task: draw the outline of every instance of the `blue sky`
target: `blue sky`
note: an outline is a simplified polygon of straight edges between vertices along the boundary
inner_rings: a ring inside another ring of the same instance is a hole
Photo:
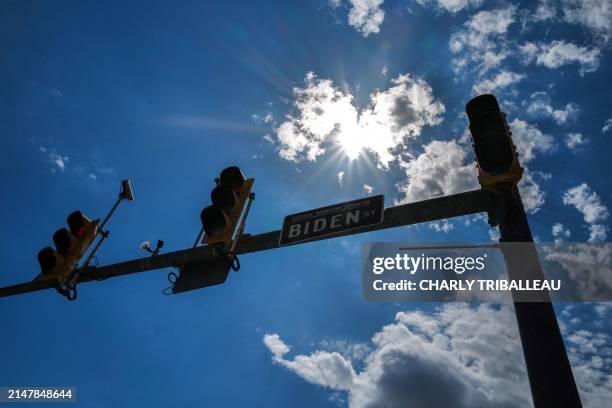
[[[38,273],[36,255],[72,210],[79,208],[91,217],[102,217],[115,200],[120,180],[130,177],[137,200],[122,205],[109,226],[112,235],[98,256],[102,265],[145,255],[138,247],[143,240],[165,239],[167,252],[190,246],[199,229],[199,212],[208,202],[213,179],[224,166],[236,164],[256,180],[257,199],[246,229],[253,234],[279,228],[285,215],[370,194],[385,194],[386,206],[477,188],[471,145],[466,135],[465,103],[477,93],[494,92],[507,114],[526,175],[520,186],[535,236],[542,241],[607,241],[609,230],[612,112],[610,101],[612,4],[607,0],[514,3],[489,0],[384,1],[380,0],[209,2],[4,2],[0,16],[0,157],[1,209],[4,216],[0,254],[0,285],[29,281]],[[78,406],[377,406],[383,397],[388,406],[436,406],[435,388],[467,405],[529,406],[528,389],[511,310],[504,307],[367,303],[361,299],[360,244],[378,241],[438,242],[485,241],[496,238],[482,218],[472,217],[327,241],[244,256],[241,270],[223,286],[176,296],[162,296],[167,270],[81,285],[78,302],[68,303],[50,290],[1,300],[3,335],[0,339],[0,385],[59,385],[78,387]],[[557,309],[585,406],[600,407],[612,397],[610,305],[558,305]],[[397,386],[424,377],[421,387]]]

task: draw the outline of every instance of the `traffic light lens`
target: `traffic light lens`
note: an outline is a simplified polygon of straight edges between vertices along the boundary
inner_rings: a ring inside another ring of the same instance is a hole
[[[56,247],[58,253],[65,255],[67,254],[71,245],[72,241],[70,232],[65,228],[57,230],[53,236],[53,241]]]
[[[79,211],[75,211],[69,215],[67,219],[67,223],[72,234],[78,237],[82,237],[84,235],[86,226],[86,219],[84,215]]]
[[[225,215],[221,209],[215,205],[211,205],[203,209],[201,213],[201,220],[205,233],[209,236],[215,236],[223,232],[225,228],[226,224],[226,220]]]
[[[40,265],[42,274],[50,274],[56,266],[57,262],[56,258],[54,254],[54,250],[50,247],[46,247],[41,250],[38,254],[37,258]]]
[[[235,192],[238,193],[241,189],[244,183],[245,178],[239,167],[235,166],[230,167],[226,168],[221,172],[219,179],[220,181],[220,185],[226,186],[230,188]]]
[[[218,207],[225,212],[229,212],[234,206],[236,202],[236,198],[232,188],[226,185],[221,184],[211,191],[211,196],[212,204]]]

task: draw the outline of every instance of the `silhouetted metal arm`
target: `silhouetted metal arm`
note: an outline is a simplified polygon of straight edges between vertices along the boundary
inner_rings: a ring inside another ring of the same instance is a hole
[[[341,232],[337,234],[320,237],[294,244],[297,245],[321,240],[426,222],[484,212],[490,208],[491,198],[490,193],[480,190],[467,192],[386,208],[383,214],[383,221],[379,224],[359,229]],[[84,282],[104,279],[152,270],[183,265],[212,258],[214,250],[207,246],[202,246],[133,260],[105,266],[85,269],[82,273],[78,282]],[[280,230],[260,234],[243,236],[235,253],[242,254],[279,248]],[[47,281],[29,282],[0,288],[0,297],[9,296],[52,288],[52,283]]]

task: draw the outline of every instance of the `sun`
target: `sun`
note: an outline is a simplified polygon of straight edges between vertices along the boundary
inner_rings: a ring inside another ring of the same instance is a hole
[[[365,136],[364,131],[358,124],[354,126],[343,126],[337,135],[336,139],[347,157],[352,161],[357,159],[363,151],[367,145],[367,140]]]

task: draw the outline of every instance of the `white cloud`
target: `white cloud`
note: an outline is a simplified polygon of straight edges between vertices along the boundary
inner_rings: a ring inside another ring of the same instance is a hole
[[[456,193],[478,188],[478,183],[474,163],[466,163],[467,151],[455,141],[439,141],[435,140],[423,146],[424,152],[408,162],[401,163],[406,173],[407,181],[397,186],[399,191],[405,195],[398,203],[414,202],[438,196]]]
[[[610,118],[606,120],[603,127],[602,128],[602,133],[605,133],[609,131],[612,131],[612,118]]]
[[[273,124],[275,123],[274,118],[272,114],[268,112],[269,113],[267,113],[263,115],[253,114],[251,115],[251,119],[257,124]]]
[[[316,160],[317,156],[325,152],[323,144],[337,132],[355,125],[358,116],[357,111],[352,104],[352,95],[345,93],[338,88],[334,87],[331,80],[319,80],[314,73],[310,72],[306,75],[306,88],[294,88],[295,101],[294,105],[298,113],[297,117],[287,116],[286,120],[276,130],[278,140],[280,144],[280,156],[286,160],[299,161],[305,158],[309,160]]]
[[[502,70],[491,79],[486,79],[474,84],[473,89],[474,93],[477,94],[492,93],[497,90],[505,88],[525,78],[525,75],[515,73],[510,71]]]
[[[595,310],[597,314],[598,314],[600,318],[611,312],[612,312],[612,303],[603,303],[595,305]]]
[[[363,190],[366,195],[371,195],[374,189],[373,187],[367,184],[363,184]]]
[[[485,0],[417,0],[418,3],[424,6],[430,3],[435,3],[437,8],[440,10],[445,11],[452,13],[456,13],[464,9],[469,8],[476,8],[480,6]]]
[[[545,202],[545,194],[538,183],[534,179],[532,174],[526,166],[523,176],[518,185],[519,190],[524,206],[525,211],[532,214],[538,212],[541,207]]]
[[[318,344],[322,347],[328,349],[328,351],[336,351],[340,354],[347,359],[354,361],[362,361],[371,351],[370,347],[365,343],[356,343],[345,340],[339,340],[333,339],[331,340],[323,340]]]
[[[448,233],[454,229],[454,225],[453,223],[448,221],[449,220],[444,220],[442,221],[438,221],[430,222],[428,226],[430,230],[431,229],[437,232],[439,232]]]
[[[595,242],[603,241],[606,239],[607,227],[603,223],[609,216],[608,208],[602,203],[598,194],[590,189],[586,182],[569,189],[564,193],[562,198],[565,205],[572,205],[583,214],[584,220],[589,226],[590,233],[589,242]]]
[[[62,156],[54,152],[48,152],[48,161],[54,165],[57,169],[58,170],[63,173],[64,172],[66,168],[66,164],[69,160],[70,159],[66,156]],[[52,172],[55,172],[56,168],[52,168]]]
[[[522,165],[526,164],[535,158],[536,153],[547,153],[552,151],[555,147],[555,145],[553,137],[540,131],[536,126],[528,123],[519,119],[515,119],[509,124],[512,131],[512,138],[519,154],[519,160]]]
[[[534,62],[538,65],[542,65],[551,69],[555,69],[570,63],[577,63],[581,66],[579,72],[581,76],[586,73],[595,71],[599,65],[599,59],[601,51],[597,48],[589,48],[576,45],[572,43],[568,43],[562,40],[557,40],[550,43],[538,43],[528,42],[518,48],[523,56],[523,63],[528,64]]]
[[[572,205],[583,214],[585,222],[590,223],[595,223],[607,219],[609,215],[607,207],[603,205],[598,194],[590,189],[590,187],[585,183],[584,183],[569,189],[563,194],[563,202],[567,205]]]
[[[569,286],[575,288],[576,298],[593,300],[600,299],[612,290],[612,252],[609,245],[592,245],[585,243],[576,243],[572,244],[557,244],[554,246],[543,247],[546,261],[553,261],[565,271]]]
[[[341,390],[349,390],[353,385],[353,381],[355,374],[351,362],[346,359],[337,352],[326,352],[320,351],[308,356],[297,355],[293,360],[284,359],[284,355],[289,352],[289,348],[280,338],[277,334],[266,334],[263,339],[264,343],[273,354],[273,359],[276,363],[281,364],[309,382],[314,384],[328,387],[332,389]]]
[[[606,242],[608,228],[606,225],[598,224],[591,224],[589,227],[589,231],[590,233],[588,242]]]
[[[533,14],[530,14],[529,18],[534,21],[541,21],[552,20],[556,18],[557,12],[554,2],[547,0],[540,0]]]
[[[316,351],[309,355],[298,354],[292,359],[286,357],[288,348],[277,335],[267,335],[282,343],[280,354],[278,345],[270,349],[273,354],[273,360],[309,382],[347,393],[349,406],[353,408],[370,407],[436,407],[449,406],[461,408],[478,406],[497,407],[531,407],[532,403],[514,313],[510,307],[482,305],[473,307],[463,304],[447,304],[432,311],[408,311],[397,313],[395,322],[384,326],[373,336],[361,371],[356,371],[349,357],[336,352]],[[604,407],[612,396],[612,382],[609,377],[611,348],[608,334],[574,328],[564,324],[564,334],[574,373],[585,407]]]
[[[59,172],[64,173],[65,172],[67,163],[70,161],[69,157],[60,155],[56,152],[55,148],[47,148],[43,146],[38,144],[38,142],[31,138],[30,141],[33,145],[38,147],[38,149],[44,156],[47,162],[51,164],[50,172],[55,173]]]
[[[114,174],[115,172],[116,171],[112,168],[108,167],[99,167],[101,168],[97,168],[96,171],[103,174]]]
[[[542,132],[535,126],[519,119],[515,119],[509,124],[512,131],[512,138],[519,155],[519,160],[524,169],[524,173],[522,178],[518,185],[525,209],[529,213],[537,213],[545,201],[545,194],[540,186],[534,178],[534,174],[529,169],[527,165],[535,158],[537,153],[550,153],[555,147],[555,145],[553,137]]]
[[[604,41],[608,41],[612,35],[612,2],[609,0],[563,0],[562,11],[563,9],[563,17],[565,21],[576,24],[580,24],[586,27],[596,35],[602,37]]]
[[[392,134],[402,137],[414,137],[419,136],[423,127],[427,125],[432,126],[441,123],[445,107],[441,102],[434,98],[432,89],[423,79],[415,78],[408,74],[403,74],[392,80],[393,86],[384,91],[378,91],[371,95],[371,108],[363,110],[360,120],[369,131],[376,132],[382,125],[385,132],[385,127],[389,127]],[[381,138],[380,133],[372,138]],[[372,150],[379,152],[380,148]]]
[[[509,6],[509,7],[494,9],[495,10],[482,11],[473,16],[465,25],[470,29],[476,31],[482,34],[496,33],[500,34],[506,32],[509,26],[514,20],[514,13],[516,10],[516,6]]]
[[[509,27],[515,20],[516,6],[508,6],[492,10],[480,11],[465,23],[462,29],[452,34],[449,41],[449,46],[452,53],[456,55],[452,62],[457,72],[472,65],[477,71],[479,77],[490,70],[499,66],[508,55],[508,47],[506,43],[506,35]]]
[[[450,406],[457,407],[487,406],[492,407],[529,407],[528,386],[512,313],[505,308],[500,311],[487,306],[472,308],[462,305],[447,305],[434,313],[416,312],[401,312],[396,315],[396,322],[385,326],[373,336],[372,341],[374,348],[366,358],[364,370],[356,373],[350,361],[337,353],[317,351],[309,355],[298,355],[291,359],[275,360],[309,382],[348,392],[349,407],[385,406],[389,408],[413,406],[424,407]]]
[[[526,164],[535,158],[536,153],[547,153],[552,151],[555,147],[555,145],[553,137],[541,131],[537,127],[519,119],[515,119],[510,123],[510,127],[512,130],[512,140],[516,146],[521,164]]]
[[[434,98],[431,87],[423,80],[404,74],[392,80],[393,86],[383,91],[377,91],[370,95],[370,106],[360,111],[353,105],[353,96],[335,86],[331,80],[318,78],[311,72],[306,75],[305,88],[295,88],[294,115],[287,115],[286,120],[276,130],[278,140],[280,145],[279,154],[284,159],[297,162],[305,159],[315,161],[318,156],[323,154],[328,146],[334,144],[340,145],[349,157],[354,158],[358,156],[360,151],[365,149],[374,153],[381,167],[385,168],[396,158],[392,150],[406,143],[408,139],[418,137],[423,127],[427,125],[432,126],[440,123],[445,110],[444,106]]]
[[[348,23],[359,31],[364,37],[368,37],[371,34],[380,32],[380,26],[384,20],[385,12],[380,8],[384,1],[385,0],[349,0],[351,7],[348,16]]]
[[[552,229],[552,235],[555,240],[555,242],[561,242],[571,236],[571,232],[568,228],[567,230],[562,223],[556,222],[558,223],[553,224]]]
[[[344,173],[345,175],[344,171],[341,171],[337,173],[337,177],[338,183],[341,187],[343,185]]]
[[[266,346],[273,354],[275,360],[282,359],[284,354],[288,353],[290,349],[280,338],[277,334],[266,334],[263,339],[263,341]]]
[[[550,98],[546,92],[540,92],[535,92],[531,94],[529,102],[525,103],[527,109],[527,113],[535,117],[548,117],[554,120],[558,125],[562,125],[566,123],[577,116],[579,109],[577,105],[573,103],[569,103],[562,109],[554,109],[551,105]]]
[[[494,228],[489,228],[488,232],[489,234],[490,240],[494,242],[499,242],[499,241],[501,237],[500,232],[498,227],[492,227]]]
[[[584,144],[586,141],[582,135],[582,134],[573,132],[575,133],[568,133],[565,137],[565,142],[568,148],[573,151],[579,146]]]

